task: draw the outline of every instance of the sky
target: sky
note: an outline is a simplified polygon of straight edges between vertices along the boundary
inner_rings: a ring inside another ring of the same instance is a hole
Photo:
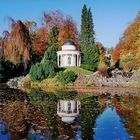
[[[20,20],[24,21],[29,20],[33,20],[37,22],[39,27],[42,23],[42,18],[43,12],[47,11],[47,12],[59,9],[60,10],[62,11],[64,15],[71,15],[77,24],[78,29],[80,32],[81,18],[81,11],[84,4],[86,4],[88,8],[90,7],[92,11],[93,16],[94,28],[96,34],[95,39],[96,37],[96,41],[100,42],[106,47],[115,47],[116,43],[118,42],[124,31],[128,26],[129,24],[133,22],[136,17],[136,16],[140,10],[140,0],[0,0],[0,37],[2,34],[3,30],[9,30],[10,28],[9,26],[8,17],[11,17],[16,20]]]

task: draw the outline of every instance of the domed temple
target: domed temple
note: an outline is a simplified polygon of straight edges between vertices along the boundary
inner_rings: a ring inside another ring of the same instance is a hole
[[[62,67],[73,66],[79,67],[81,64],[81,54],[77,47],[74,43],[73,41],[69,40],[67,40],[61,48],[61,50],[57,52],[57,59],[58,67]]]
[[[80,108],[80,101],[70,100],[60,100],[57,105],[57,112],[58,116],[60,116],[63,122],[67,123],[69,124],[74,122],[75,118],[79,116]]]

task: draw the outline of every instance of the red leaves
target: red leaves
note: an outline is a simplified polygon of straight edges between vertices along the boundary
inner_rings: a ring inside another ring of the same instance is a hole
[[[117,62],[120,58],[120,47],[118,43],[114,51],[113,56],[114,62]]]
[[[78,31],[75,23],[71,16],[67,16],[65,19],[63,15],[59,10],[56,11],[48,13],[44,13],[44,27],[45,31],[49,34],[51,29],[53,26],[57,26],[59,30],[59,38],[58,36],[59,44],[62,45],[66,40],[70,40],[69,39],[74,41],[76,45],[80,44],[78,42]]]

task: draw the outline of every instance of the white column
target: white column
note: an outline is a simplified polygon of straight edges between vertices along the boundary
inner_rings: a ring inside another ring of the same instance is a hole
[[[60,58],[60,67],[62,67],[62,55],[61,53],[59,60]]]
[[[79,66],[79,55],[78,54],[76,55],[77,59],[77,66]]]
[[[67,53],[63,59],[64,61],[64,66],[69,66],[68,63],[68,55]]]
[[[79,67],[81,64],[81,55],[79,53]]]
[[[71,59],[71,66],[75,66],[75,56],[76,55],[72,54]]]
[[[60,61],[60,55],[58,55],[58,62],[59,68],[61,66],[60,63],[61,59]]]

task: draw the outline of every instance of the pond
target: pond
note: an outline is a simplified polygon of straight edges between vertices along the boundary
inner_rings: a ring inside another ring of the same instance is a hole
[[[1,88],[0,91],[0,140],[140,140],[140,96],[132,96],[132,94],[123,95],[125,96],[115,94],[107,93],[101,94],[99,95],[91,93],[78,93],[74,91],[60,91],[53,93],[46,93],[37,89],[33,89],[28,93],[15,89],[5,88]]]

